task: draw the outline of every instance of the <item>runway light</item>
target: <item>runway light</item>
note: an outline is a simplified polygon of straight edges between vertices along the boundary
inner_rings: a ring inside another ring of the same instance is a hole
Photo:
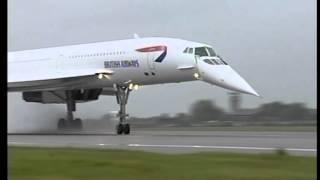
[[[198,73],[194,73],[194,77],[197,79],[199,79],[200,75]]]
[[[134,90],[138,90],[139,89],[139,85],[135,84],[137,85],[134,85],[133,89],[134,87]]]
[[[130,83],[128,88],[131,90],[133,89],[133,85],[134,84]]]
[[[103,78],[103,74],[98,74],[98,79],[102,79]]]

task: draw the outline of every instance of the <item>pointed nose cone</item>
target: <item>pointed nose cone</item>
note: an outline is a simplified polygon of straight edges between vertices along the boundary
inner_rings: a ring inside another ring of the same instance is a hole
[[[235,72],[236,73],[232,76],[237,76],[232,79],[230,79],[226,78],[226,82],[225,84],[228,89],[229,86],[229,89],[237,91],[248,94],[253,95],[259,97],[261,96],[244,80],[239,74]]]
[[[235,91],[252,95],[259,97],[261,96],[235,71],[229,66],[222,65],[220,66],[213,67],[202,69],[202,73],[203,80],[211,84],[212,84],[228,89]]]

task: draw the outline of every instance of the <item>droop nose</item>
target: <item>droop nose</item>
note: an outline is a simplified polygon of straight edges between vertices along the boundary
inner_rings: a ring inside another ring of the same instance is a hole
[[[213,84],[221,87],[224,88],[239,92],[248,94],[256,96],[260,96],[240,75],[228,65],[218,65],[214,67],[210,66],[208,66],[200,69],[200,73],[202,76],[202,80],[211,84]]]

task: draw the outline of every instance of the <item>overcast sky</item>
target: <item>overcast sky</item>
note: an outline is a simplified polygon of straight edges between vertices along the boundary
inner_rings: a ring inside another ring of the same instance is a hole
[[[302,102],[313,108],[316,106],[316,0],[308,0],[199,0],[195,1],[177,0],[92,0],[88,1],[70,0],[10,0],[8,6],[8,47],[9,51],[103,41],[132,38],[134,33],[138,33],[142,37],[158,36],[179,38],[211,44],[220,55],[264,97],[262,99],[248,95],[243,95],[242,107],[254,107],[260,104],[273,101],[296,102]],[[145,87],[132,93],[129,99],[128,110],[131,116],[149,116],[169,113],[186,112],[192,103],[200,99],[211,99],[219,106],[228,108],[228,99],[227,90],[201,82],[189,82],[187,83],[160,85]],[[62,105],[41,105],[23,102],[19,93],[9,94],[9,118],[29,117],[44,114],[48,115],[54,112],[64,113],[66,107]],[[76,116],[85,118],[90,117],[99,117],[110,110],[118,110],[115,97],[101,97],[99,101],[79,105]],[[16,108],[20,109],[18,114]]]

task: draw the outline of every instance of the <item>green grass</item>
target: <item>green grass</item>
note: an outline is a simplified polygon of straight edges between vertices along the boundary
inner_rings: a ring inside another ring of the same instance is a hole
[[[139,151],[79,149],[53,148],[9,147],[8,151],[9,179],[16,180],[38,180],[42,179],[55,180],[59,179],[63,180],[76,179],[89,179],[100,180],[98,179],[127,180],[131,179],[140,180],[158,180],[183,179],[187,180],[202,179],[248,180],[257,180],[261,179],[266,180],[273,179],[277,180],[312,179],[316,179],[316,157],[308,157],[290,156],[282,153],[274,154],[248,154],[226,153],[204,153],[173,155],[152,153]]]

